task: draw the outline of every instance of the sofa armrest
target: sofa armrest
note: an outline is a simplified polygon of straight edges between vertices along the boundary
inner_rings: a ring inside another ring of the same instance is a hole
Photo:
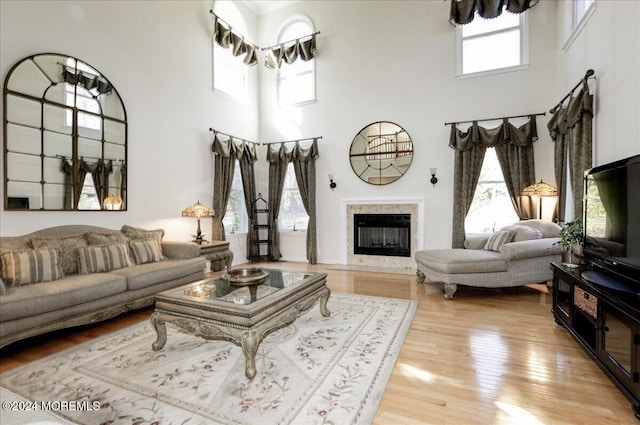
[[[200,249],[198,245],[194,243],[188,242],[164,241],[162,243],[162,249],[163,255],[171,259],[185,259],[196,258],[200,256]]]
[[[491,235],[487,234],[485,235],[471,235],[467,236],[464,242],[464,249],[483,249],[486,243]]]
[[[500,249],[501,254],[508,260],[517,260],[544,256],[553,255],[559,255],[563,252],[558,245],[554,245],[560,238],[541,238],[543,239],[530,240],[508,243],[503,245]]]

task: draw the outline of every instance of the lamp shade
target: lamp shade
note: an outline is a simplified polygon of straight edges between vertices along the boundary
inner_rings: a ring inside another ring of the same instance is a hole
[[[115,195],[111,195],[107,197],[106,197],[103,202],[103,206],[105,210],[120,210],[122,209],[123,201],[121,197]]]
[[[196,217],[198,218],[203,217],[212,217],[215,215],[215,211],[206,205],[202,204],[198,201],[197,203],[189,206],[182,211],[182,217]]]
[[[525,188],[522,193],[523,196],[557,196],[557,189],[554,187],[546,183],[541,180],[539,183],[536,183]]]

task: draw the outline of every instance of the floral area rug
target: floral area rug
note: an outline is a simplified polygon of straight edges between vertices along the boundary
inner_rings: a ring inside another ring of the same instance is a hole
[[[150,348],[157,336],[149,323],[142,323],[0,375],[3,406],[0,416],[9,423],[26,423],[35,418],[26,411],[6,410],[6,400],[28,400],[55,413],[59,421],[84,424],[262,424],[371,424],[415,312],[417,301],[343,294],[332,294],[327,305],[331,313],[330,317],[322,317],[316,305],[291,325],[271,334],[260,344],[256,359],[257,375],[250,381],[244,375],[244,358],[241,348],[229,342],[207,340],[178,332],[171,324],[167,324],[167,345],[157,353]]]

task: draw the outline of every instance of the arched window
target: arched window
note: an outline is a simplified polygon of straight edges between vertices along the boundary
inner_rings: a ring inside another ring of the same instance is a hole
[[[290,64],[283,62],[281,67],[277,71],[277,86],[278,100],[280,105],[295,105],[314,102],[316,98],[315,91],[315,58],[308,61],[299,59]],[[303,15],[296,15],[287,20],[280,30],[277,39],[278,44],[312,35],[315,31],[312,23],[310,19]]]
[[[235,99],[246,102],[248,95],[248,78],[249,68],[243,61],[242,56],[233,56],[233,48],[223,48],[213,40],[213,80],[214,90],[221,92]],[[248,33],[245,21],[234,2],[227,1],[221,2],[216,0],[214,8],[214,13],[219,16],[237,33],[246,36]]]

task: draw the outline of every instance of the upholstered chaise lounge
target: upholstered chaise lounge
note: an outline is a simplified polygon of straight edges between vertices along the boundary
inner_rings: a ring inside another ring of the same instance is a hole
[[[471,237],[466,240],[464,249],[418,250],[415,255],[417,266],[417,281],[422,284],[427,278],[430,282],[444,282],[445,299],[452,299],[459,285],[489,288],[513,287],[534,283],[545,282],[552,279],[551,261],[561,261],[561,248],[555,244],[559,239],[560,228],[557,224],[540,220],[527,220],[506,227],[491,235]]]

